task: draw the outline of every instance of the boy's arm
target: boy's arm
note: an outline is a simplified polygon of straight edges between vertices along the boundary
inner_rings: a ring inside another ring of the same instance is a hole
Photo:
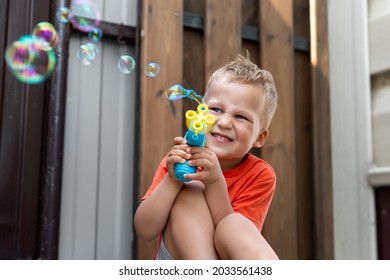
[[[188,147],[183,137],[176,137],[174,140],[174,145],[168,154],[165,161],[162,161],[157,172],[156,172],[154,180],[156,180],[157,187],[142,201],[137,210],[134,217],[134,226],[138,236],[147,240],[151,240],[158,236],[163,230],[166,224],[172,207],[175,200],[181,189],[183,183],[175,177],[174,168],[175,163],[184,161],[192,156],[185,151]],[[161,181],[157,183],[160,179]]]
[[[192,155],[189,165],[198,166],[203,170],[194,174],[188,174],[184,176],[189,180],[197,180],[202,181],[205,186],[204,194],[215,226],[220,222],[219,221],[229,214],[234,212],[233,211],[227,189],[226,181],[224,177],[217,157],[214,152],[206,148],[198,147],[191,147],[190,151]]]
[[[138,237],[148,240],[151,240],[157,237],[163,230],[167,222],[171,208],[182,186],[182,182],[178,181],[167,174],[165,176],[153,192],[144,200],[141,203],[136,211],[134,218],[134,225]]]
[[[204,193],[211,214],[213,219],[214,225],[217,225],[219,222],[221,220],[229,214],[234,212],[230,202],[230,201],[225,180],[223,176],[222,179],[214,183],[206,185]]]

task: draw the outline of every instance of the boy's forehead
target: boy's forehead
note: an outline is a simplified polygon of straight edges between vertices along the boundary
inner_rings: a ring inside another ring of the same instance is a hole
[[[265,96],[262,88],[257,85],[245,83],[240,81],[235,81],[223,80],[219,79],[210,84],[210,86],[204,95],[204,99],[206,103],[212,100],[215,98],[225,100],[225,92],[231,92],[238,93],[237,95],[229,97],[229,100],[234,102],[237,105],[241,105],[246,104],[251,108],[257,111],[262,111],[265,101]],[[235,87],[239,85],[239,88]],[[240,91],[243,94],[239,94]]]
[[[236,85],[246,86],[251,88],[254,90],[253,91],[257,92],[259,96],[263,97],[264,90],[263,89],[261,85],[242,81],[238,80],[233,80],[229,79],[229,76],[221,76],[211,82],[208,87],[204,95],[204,98],[207,98],[210,94],[214,92],[216,87],[219,89],[221,86]]]
[[[214,80],[210,82],[206,91],[204,97],[207,97],[212,92],[216,85],[217,86],[222,84],[226,84],[234,82],[235,81],[230,81],[227,74],[225,74],[220,76],[219,76],[214,79]]]

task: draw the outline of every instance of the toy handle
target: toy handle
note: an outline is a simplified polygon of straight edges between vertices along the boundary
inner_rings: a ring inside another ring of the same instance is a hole
[[[196,173],[197,167],[195,166],[190,166],[188,165],[188,161],[187,161],[183,163],[176,163],[175,166],[175,176],[180,180],[183,182],[187,182],[190,180],[185,179],[184,176],[186,174],[191,174]],[[188,130],[185,135],[185,139],[190,146],[195,146],[202,147],[204,146],[205,138],[205,134],[198,134],[196,135],[193,131],[189,130]]]
[[[184,137],[184,138],[190,146],[204,147],[206,135],[209,131],[214,123],[216,119],[211,115],[207,115],[208,108],[206,104],[203,103],[198,105],[198,109],[197,112],[190,110],[186,112],[186,125],[188,129]],[[190,181],[186,179],[184,177],[185,174],[192,174],[196,172],[197,168],[196,166],[189,166],[187,161],[184,163],[175,163],[175,176],[180,180],[184,182]]]
[[[188,161],[187,161],[183,163],[176,163],[175,166],[175,175],[180,181],[184,182],[188,182],[190,180],[188,180],[183,176],[186,174],[192,174],[196,173],[197,166],[190,166],[188,165]]]

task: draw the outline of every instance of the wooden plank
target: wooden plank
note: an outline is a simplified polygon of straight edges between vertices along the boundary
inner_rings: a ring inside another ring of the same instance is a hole
[[[311,74],[310,53],[295,50],[294,57],[294,65],[295,73],[300,73],[294,77],[295,82],[296,106],[296,146],[297,152],[296,156],[297,166],[297,223],[298,245],[298,259],[313,259],[314,255],[313,249],[314,245],[313,239],[314,219],[314,214],[312,201],[313,197],[313,189],[312,140],[312,116],[311,83]],[[294,0],[294,36],[298,36],[306,38],[310,37],[309,0]]]
[[[206,60],[205,68],[206,82],[207,82],[212,73],[219,67],[225,64],[234,58],[237,54],[241,53],[241,0],[224,0],[223,3],[219,0],[206,0],[205,38],[205,62]]]
[[[202,96],[205,90],[205,73],[204,75],[205,67],[204,36],[203,31],[188,28],[184,29],[183,52],[183,86],[186,88],[190,88]],[[205,0],[190,0],[188,1],[184,1],[184,11],[197,14],[204,17],[205,11]],[[196,106],[195,101],[186,99],[188,100],[183,100],[183,115],[188,110],[193,110]],[[182,122],[182,133],[185,133],[186,129],[185,121]]]
[[[175,136],[181,135],[182,113],[182,108],[180,100],[170,104],[164,97],[164,91],[173,85],[182,83],[183,21],[183,5],[182,0],[167,1],[163,0],[147,0],[142,2],[141,58],[141,62],[138,66],[141,72],[141,97],[140,112],[141,120],[139,144],[140,148],[139,199],[143,196],[151,184],[154,173],[163,156],[165,156],[172,144]],[[138,241],[138,259],[151,259],[156,249],[156,240],[149,242]],[[160,64],[161,72],[154,78],[144,75],[144,67],[151,61]],[[176,113],[173,115],[172,107]]]
[[[258,0],[242,0],[242,19],[241,26],[258,26],[259,14]],[[261,65],[260,58],[260,48],[259,43],[251,40],[247,40],[243,39],[242,42],[242,48],[241,53],[245,55],[249,52],[250,56],[252,62],[258,65]],[[249,151],[253,154],[261,158],[261,149],[254,148]]]
[[[334,259],[333,242],[333,211],[332,188],[331,135],[330,112],[329,62],[327,16],[327,0],[310,0],[311,34],[311,53],[312,75],[313,122],[314,168],[314,194],[315,216],[315,259]]]
[[[259,13],[259,5],[258,0],[241,0],[242,8],[242,25],[252,26],[256,26],[258,25]]]
[[[184,4],[183,2],[184,7],[184,11],[187,12],[197,14],[203,16],[205,15],[205,1],[207,0],[184,0]]]
[[[242,19],[241,26],[258,26],[259,14],[258,0],[242,0]],[[246,54],[247,50],[250,53],[251,61],[260,66],[260,60],[259,43],[254,41],[246,40],[242,40],[242,48],[241,53]],[[260,150],[258,149],[254,149],[254,153],[260,155]]]
[[[260,29],[261,67],[271,72],[274,77],[279,96],[278,107],[270,128],[270,134],[266,144],[262,149],[263,158],[274,167],[277,177],[277,189],[266,220],[264,230],[264,235],[281,259],[297,259],[297,219],[296,215],[297,207],[297,196],[296,137],[294,77],[293,17],[293,0],[259,0],[260,14]]]

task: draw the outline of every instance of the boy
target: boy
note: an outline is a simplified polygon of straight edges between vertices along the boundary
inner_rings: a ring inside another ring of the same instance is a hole
[[[263,146],[268,136],[268,129],[277,105],[277,93],[272,76],[269,72],[260,69],[248,59],[238,54],[236,59],[215,71],[208,82],[204,99],[209,111],[215,118],[215,124],[206,136],[205,147],[190,147],[182,137],[175,138],[173,147],[161,163],[155,174],[152,184],[138,208],[134,218],[135,229],[138,237],[150,240],[160,236],[159,248],[155,259],[279,259],[275,253],[260,233],[274,193],[276,177],[271,166],[264,161],[248,153],[252,147],[259,148]],[[187,183],[180,182],[174,175],[174,164],[189,159],[189,165],[198,166],[198,173],[186,174]]]

